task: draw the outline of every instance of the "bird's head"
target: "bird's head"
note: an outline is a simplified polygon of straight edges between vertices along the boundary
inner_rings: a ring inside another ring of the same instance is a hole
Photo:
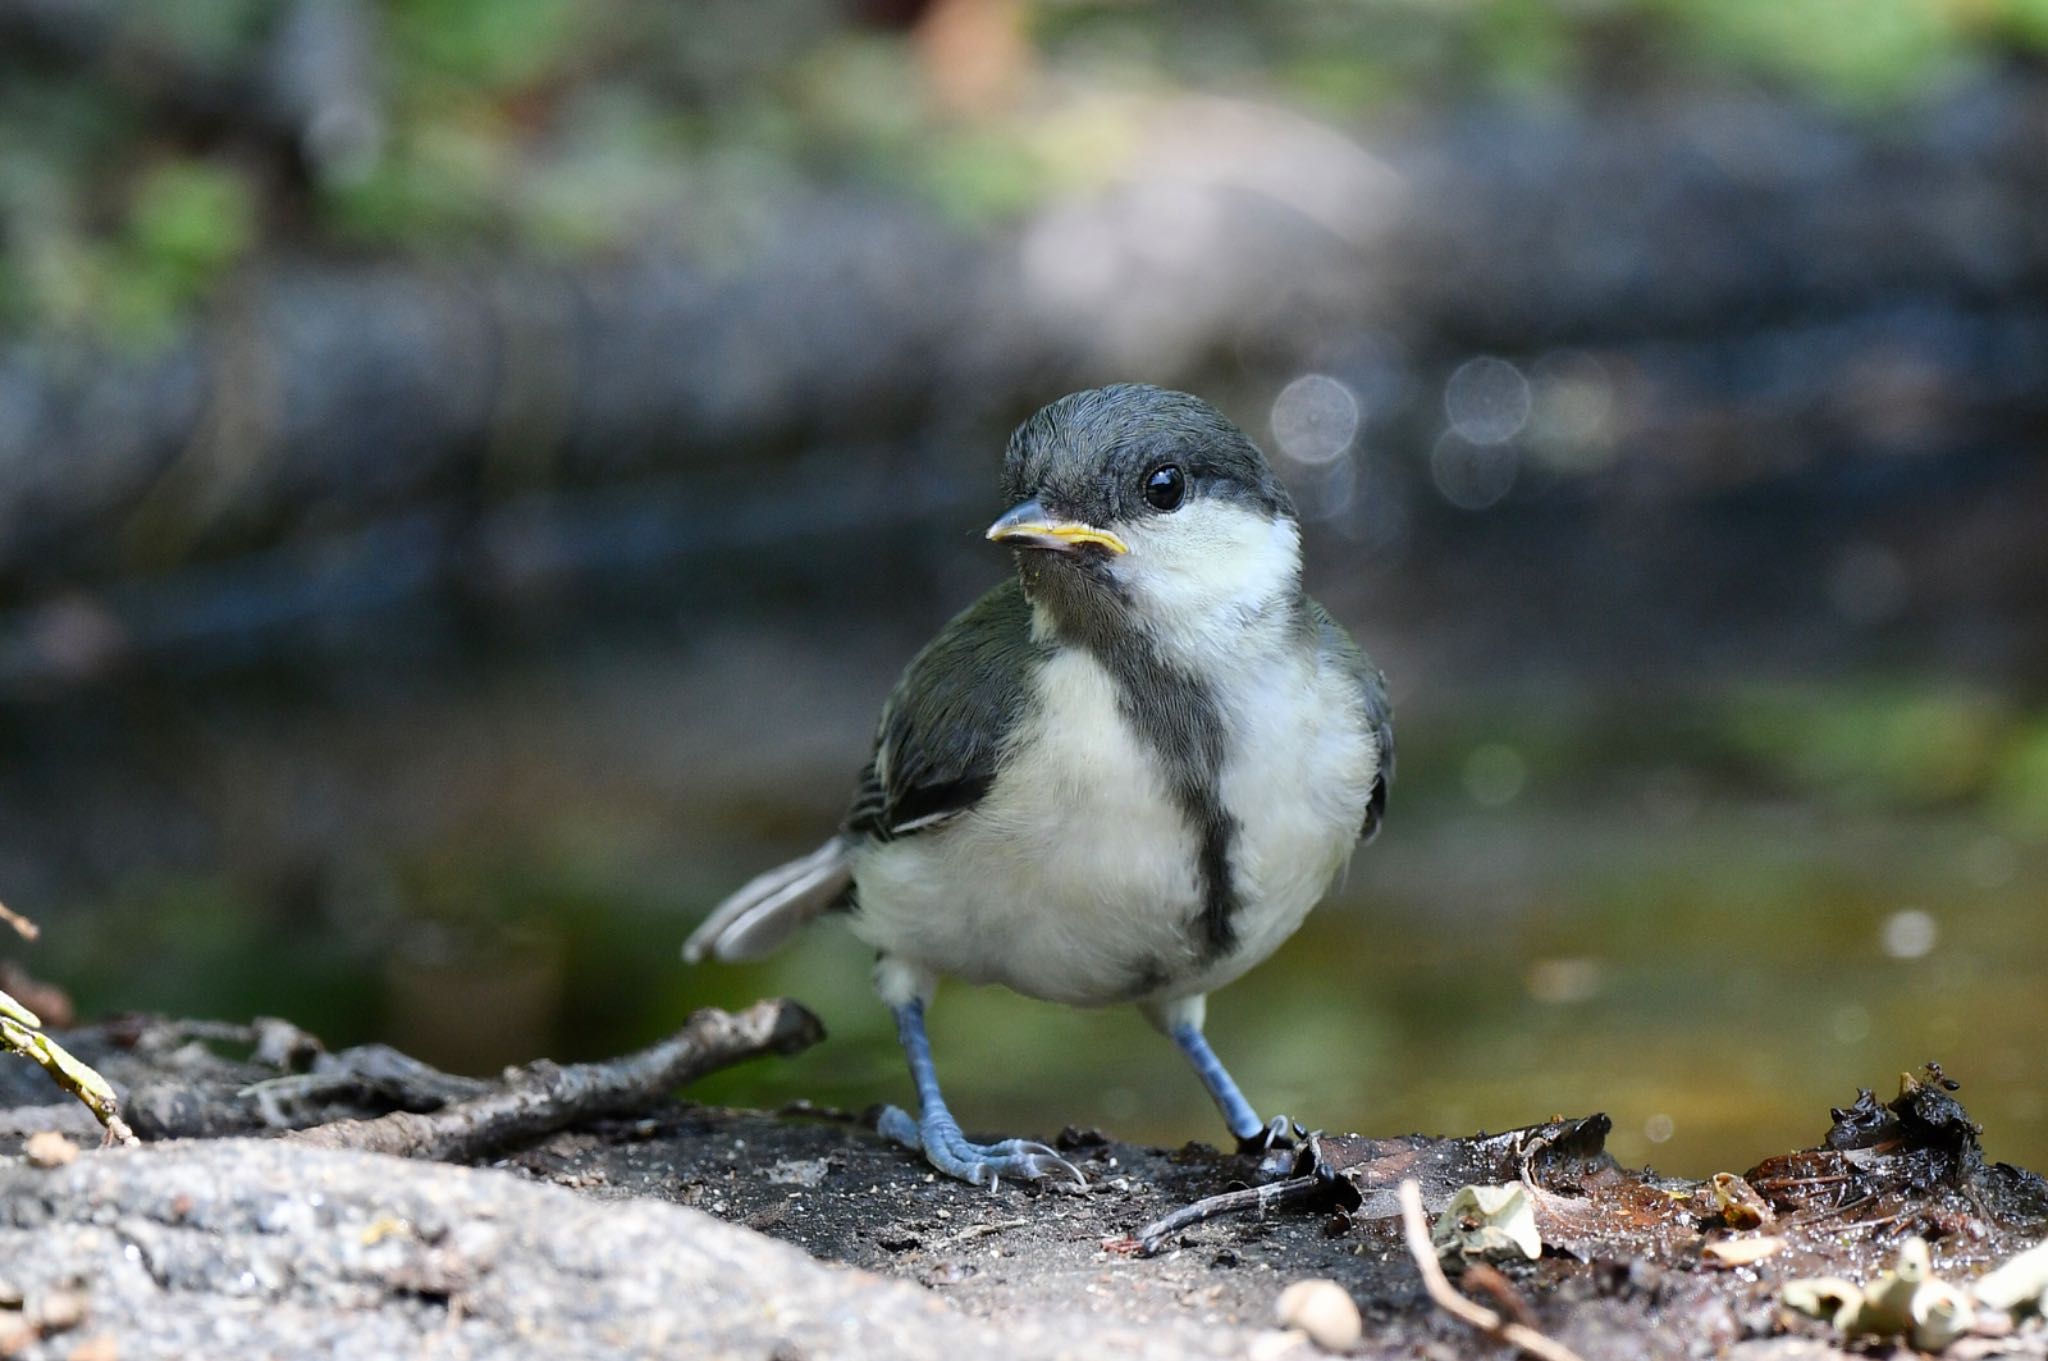
[[[1006,453],[1002,490],[1012,505],[987,531],[988,539],[1016,548],[1026,593],[1060,623],[1084,628],[1111,611],[1133,613],[1164,632],[1207,631],[1248,610],[1293,598],[1300,588],[1299,534],[1293,502],[1254,443],[1210,405],[1187,394],[1135,383],[1070,394],[1041,409],[1016,430]]]

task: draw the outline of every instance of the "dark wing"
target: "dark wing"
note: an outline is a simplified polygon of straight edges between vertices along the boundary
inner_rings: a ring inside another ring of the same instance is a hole
[[[1319,604],[1310,601],[1310,612],[1318,629],[1320,653],[1354,678],[1362,711],[1378,745],[1378,768],[1360,833],[1361,841],[1368,843],[1378,834],[1384,818],[1388,791],[1395,769],[1395,745],[1391,709],[1384,676],[1350,637]]]
[[[872,757],[861,778],[844,826],[847,834],[885,841],[935,827],[971,809],[993,785],[999,756],[1026,703],[1029,678],[1045,649],[1031,637],[1031,609],[1014,579],[987,594],[952,621],[911,662],[883,710]]]

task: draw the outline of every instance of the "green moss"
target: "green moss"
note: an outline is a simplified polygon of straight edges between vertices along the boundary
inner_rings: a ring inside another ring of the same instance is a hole
[[[416,83],[434,81],[496,89],[535,81],[580,54],[584,43],[605,33],[610,25],[587,23],[587,15],[571,0],[406,0],[389,8],[389,43],[405,79]]]
[[[1972,56],[1973,28],[1961,7],[1922,0],[1653,0],[1651,6],[1676,24],[1691,49],[1728,67],[1779,76],[1852,104],[1873,107],[1914,96],[1951,79]]]
[[[390,125],[381,155],[341,185],[266,173],[273,153],[254,132],[183,143],[114,68],[61,75],[9,67],[0,83],[0,321],[148,344],[165,339],[254,251],[304,241],[430,255],[487,247],[586,258],[653,241],[715,257],[757,236],[753,198],[730,211],[707,205],[733,187],[719,167],[754,165],[753,184],[850,180],[917,196],[957,223],[981,229],[1013,219],[1053,195],[1100,184],[1125,163],[1096,107],[1196,91],[1301,104],[1343,123],[1370,109],[1447,107],[1479,97],[1575,97],[1623,52],[1632,83],[1762,79],[1875,115],[1926,96],[1977,64],[2048,48],[2048,0],[1570,0],[1480,0],[1451,6],[1416,0],[1290,0],[1254,8],[1195,0],[1171,10],[1109,2],[1030,6],[1024,99],[970,116],[947,112],[924,95],[926,54],[904,33],[858,24],[825,0],[714,0],[684,7],[648,0],[591,8],[565,0],[404,0],[379,10],[379,83]],[[116,7],[124,44],[241,78],[262,69],[281,11],[261,0],[209,0],[208,4]]]
[[[2001,822],[2016,833],[2033,840],[2048,840],[2048,716],[2035,718],[2005,750],[1992,784],[1992,807]]]
[[[1789,789],[1851,807],[1931,807],[1982,793],[2013,730],[2014,716],[1998,699],[1975,691],[1951,689],[1821,686],[1801,689],[1753,690],[1731,698],[1723,707],[1726,734],[1735,749]]]

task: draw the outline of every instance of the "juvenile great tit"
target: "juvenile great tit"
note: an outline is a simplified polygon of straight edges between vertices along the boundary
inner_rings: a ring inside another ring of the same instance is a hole
[[[840,831],[812,854],[756,878],[719,905],[683,946],[686,960],[761,958],[827,910],[845,911],[855,935],[877,950],[876,988],[894,1015],[919,1100],[918,1118],[888,1106],[878,1129],[950,1175],[975,1184],[1082,1174],[1047,1145],[1015,1138],[985,1145],[967,1140],[942,1098],[923,1018],[942,975],[1082,1007],[1132,1002],[1183,1051],[1244,1149],[1274,1142],[1288,1122],[1263,1124],[1204,1038],[1205,995],[1259,964],[1293,933],[1383,816],[1395,752],[1384,677],[1301,584],[1300,525],[1291,499],[1254,443],[1204,401],[1144,384],[1075,392],[1037,411],[1009,440],[1001,487],[1011,507],[987,529],[987,539],[1015,550],[1017,574],[958,615],[912,661],[883,708],[873,750]]]

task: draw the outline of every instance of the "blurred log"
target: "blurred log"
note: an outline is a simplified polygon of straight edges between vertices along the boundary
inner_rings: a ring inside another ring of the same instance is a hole
[[[590,484],[713,459],[743,467],[749,454],[839,430],[898,431],[915,426],[968,326],[970,298],[941,284],[968,271],[963,245],[885,211],[836,212],[730,281],[671,259],[573,275],[513,265],[494,275],[398,265],[347,268],[283,261],[241,283],[207,323],[156,357],[123,363],[19,343],[0,356],[0,574],[19,586],[227,554],[287,539],[309,522],[343,527],[451,493],[491,500],[554,484]]]
[[[319,178],[347,178],[362,171],[377,152],[383,133],[375,55],[377,16],[365,0],[292,0],[263,15],[271,27],[253,62],[202,61],[180,52],[157,29],[161,21],[144,6],[115,4],[105,0],[0,0],[0,59],[37,68],[86,72],[146,111],[154,129],[205,143],[234,141],[268,151]]]
[[[1361,394],[1373,444],[1426,451],[1441,432],[1443,377],[1478,349],[1532,360],[1557,349],[1588,353],[1620,421],[1592,492],[1628,506],[1780,481],[1847,451],[1963,455],[2015,447],[2048,405],[2048,240],[2026,225],[2048,191],[2048,76],[2009,72],[1880,131],[1786,100],[1728,96],[1562,112],[1495,111],[1425,128],[1376,155],[1323,127],[1259,106],[1193,99],[1160,108],[1125,182],[1094,196],[1052,202],[1013,232],[971,239],[910,208],[820,191],[789,202],[741,268],[718,272],[673,255],[563,270],[509,260],[484,268],[275,258],[238,281],[205,319],[155,356],[118,358],[23,340],[0,350],[0,603],[377,524],[428,506],[460,555],[466,515],[531,493],[625,486],[680,473],[714,517],[732,488],[765,484],[801,450],[841,442],[905,445],[888,470],[898,489],[985,478],[1008,421],[1080,382],[1137,378],[1260,395],[1305,367],[1336,374]],[[1930,459],[1868,465],[1919,497]]]

